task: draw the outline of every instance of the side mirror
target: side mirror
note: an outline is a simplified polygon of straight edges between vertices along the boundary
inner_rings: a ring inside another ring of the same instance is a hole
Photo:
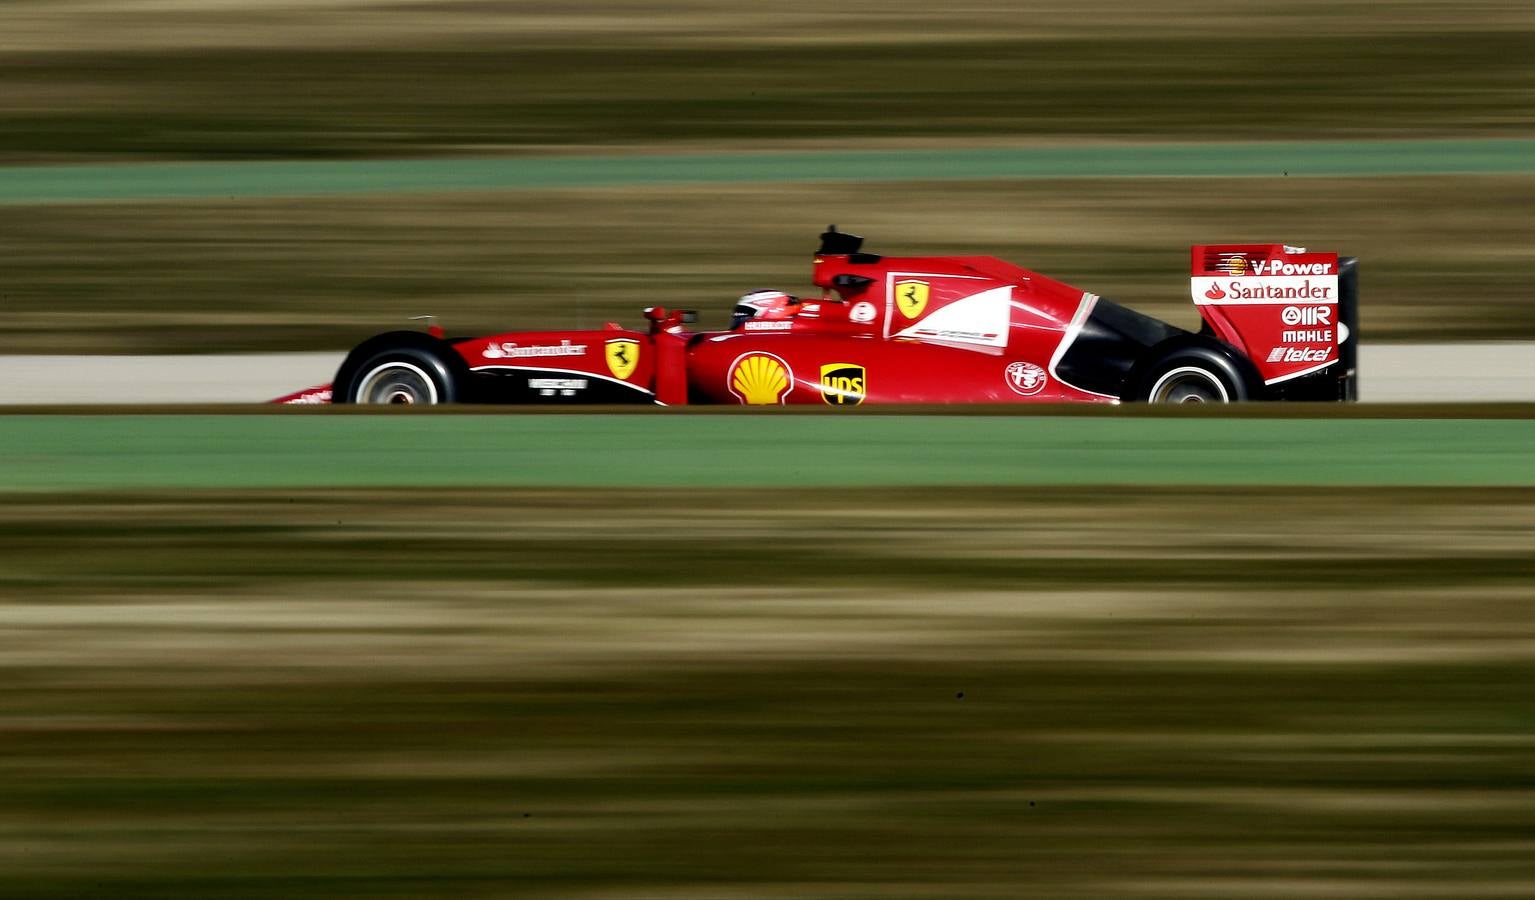
[[[662,332],[679,332],[683,324],[696,322],[697,316],[696,311],[668,310],[663,307],[651,307],[644,310],[644,315],[650,323],[650,334],[656,334]]]
[[[422,321],[426,322],[427,333],[433,337],[439,339],[445,338],[445,330],[435,322],[435,316],[431,315],[410,316],[410,321]]]

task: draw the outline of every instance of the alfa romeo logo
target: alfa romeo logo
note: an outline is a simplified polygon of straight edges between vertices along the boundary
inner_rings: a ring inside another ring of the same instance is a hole
[[[1005,379],[1009,387],[1016,393],[1026,396],[1038,395],[1047,384],[1048,378],[1046,370],[1035,364],[1021,361],[1010,363],[1005,370]]]

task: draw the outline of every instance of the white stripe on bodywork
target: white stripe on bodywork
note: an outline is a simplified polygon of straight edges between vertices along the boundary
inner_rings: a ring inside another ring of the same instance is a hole
[[[953,344],[1000,348],[1007,345],[1013,285],[1009,284],[983,291],[955,301],[937,310],[897,333],[894,337]]]
[[[1287,381],[1322,370],[1339,362],[1339,359],[1334,359],[1311,368],[1264,381],[1265,385],[1271,385]]]
[[[1098,300],[1099,296],[1085,291],[1078,307],[1061,341],[1051,359],[1048,368],[1049,374],[1059,382],[1081,392],[1100,397],[1111,398],[1118,404],[1119,399],[1113,395],[1087,390],[1067,382],[1058,375],[1056,367],[1079,335]]]
[[[597,378],[627,387],[648,394],[654,394],[650,390],[623,380],[583,370],[575,370],[538,366],[498,365],[488,365],[484,366],[471,367],[471,372],[480,372],[488,370],[555,372]]]
[[[897,279],[945,279],[968,280],[993,280],[983,276],[955,275],[945,275],[929,273],[911,272],[889,272],[886,276],[886,288],[887,306],[884,324],[883,335],[887,338],[893,337],[892,331],[896,313],[895,292],[894,287]]]

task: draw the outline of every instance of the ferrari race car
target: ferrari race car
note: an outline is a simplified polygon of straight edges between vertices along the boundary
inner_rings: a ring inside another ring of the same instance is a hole
[[[862,252],[863,239],[831,227],[824,233],[813,263],[813,282],[823,294],[803,301],[776,291],[759,291],[740,298],[727,331],[689,332],[692,314],[660,307],[645,309],[648,328],[632,331],[612,322],[600,330],[502,333],[486,337],[447,338],[440,328],[385,333],[364,341],[347,355],[332,383],[280,398],[281,403],[737,404],[741,405],[1068,402],[1200,403],[1263,400],[1341,401],[1357,399],[1357,261],[1279,244],[1193,246],[1191,292],[1204,324],[1193,333],[997,258],[977,256],[894,257]]]

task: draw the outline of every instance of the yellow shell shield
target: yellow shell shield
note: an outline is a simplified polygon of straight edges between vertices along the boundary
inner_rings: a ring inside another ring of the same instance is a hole
[[[923,281],[903,280],[895,283],[895,298],[898,309],[905,317],[914,319],[921,315],[927,305],[929,294],[929,284]]]
[[[609,340],[605,345],[605,356],[608,367],[615,377],[626,380],[634,371],[638,364],[640,350],[638,341],[630,339]]]
[[[729,375],[729,386],[732,393],[746,405],[769,405],[781,403],[793,384],[788,365],[774,355],[762,353],[749,353],[738,359],[734,364]]]

